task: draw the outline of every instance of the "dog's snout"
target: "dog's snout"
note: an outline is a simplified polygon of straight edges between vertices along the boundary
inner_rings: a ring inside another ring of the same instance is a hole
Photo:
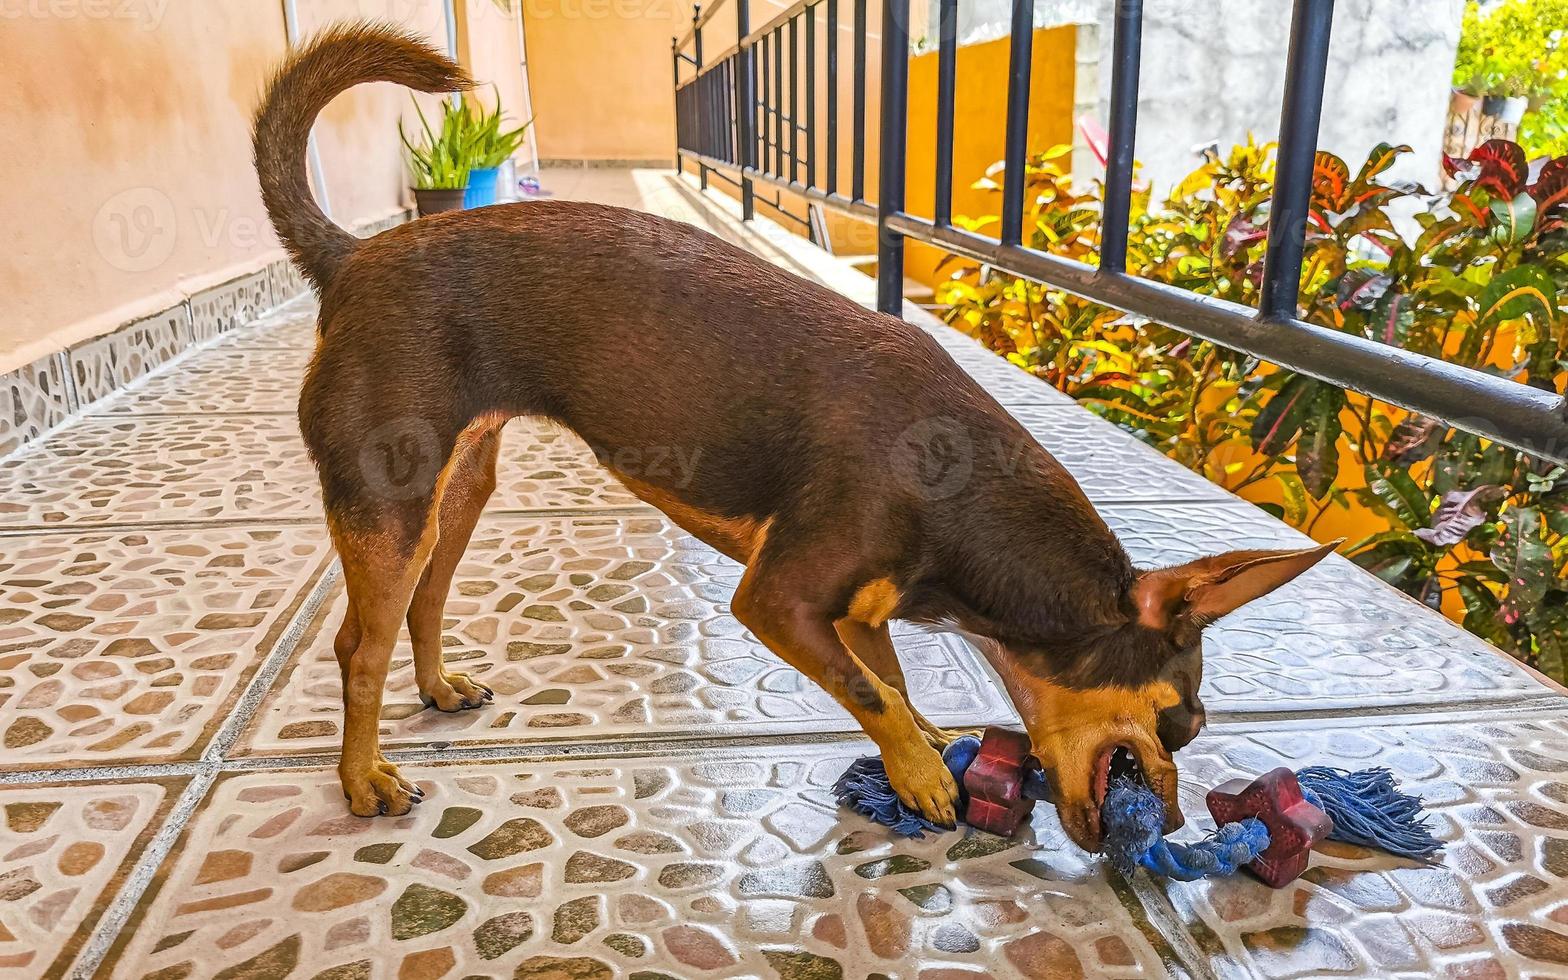
[[[1193,741],[1201,731],[1206,723],[1206,711],[1200,706],[1190,706],[1186,704],[1178,704],[1160,711],[1157,719],[1156,734],[1164,748],[1169,752],[1174,752],[1184,747]]]

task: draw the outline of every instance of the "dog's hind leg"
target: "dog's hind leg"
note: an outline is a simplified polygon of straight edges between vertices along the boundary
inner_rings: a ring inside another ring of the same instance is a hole
[[[917,725],[934,748],[943,749],[960,735],[980,733],[978,729],[945,729],[927,720],[916,708],[909,694],[905,676],[886,623],[874,626],[850,617],[844,617],[835,622],[835,628],[846,645],[864,665],[884,682],[902,695]]]
[[[452,580],[483,509],[495,487],[495,474],[501,436],[499,428],[488,429],[471,441],[459,440],[439,506],[439,537],[413,595],[406,618],[412,643],[416,681],[422,702],[448,712],[479,707],[493,698],[493,691],[464,673],[446,670],[443,659],[442,635],[443,611]]]
[[[343,693],[345,717],[339,775],[352,812],[361,816],[406,814],[422,794],[382,757],[378,743],[382,697],[391,653],[418,580],[435,542],[433,520],[420,521],[411,510],[390,508],[373,527],[349,527],[328,517],[334,540],[343,565],[345,584],[351,611],[335,644],[344,678]]]

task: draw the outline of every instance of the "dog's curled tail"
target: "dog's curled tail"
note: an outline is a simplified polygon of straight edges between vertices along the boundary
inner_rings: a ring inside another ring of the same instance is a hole
[[[474,84],[462,68],[417,37],[390,24],[356,23],[336,25],[322,32],[288,58],[272,76],[254,120],[253,150],[263,201],[276,232],[297,266],[321,292],[359,240],[332,222],[314,201],[307,174],[307,142],[315,117],[336,95],[362,82],[389,81],[424,92],[450,92],[468,89]]]

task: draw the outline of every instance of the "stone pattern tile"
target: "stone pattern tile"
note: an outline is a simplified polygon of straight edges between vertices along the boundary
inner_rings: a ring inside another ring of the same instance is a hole
[[[25,444],[36,440],[40,434],[63,422],[73,408],[62,354],[55,353],[0,377],[0,458],[10,454]]]
[[[595,507],[646,507],[597,462],[589,447],[573,433],[543,420],[518,418],[509,422],[503,431],[502,453],[498,468],[498,486],[488,506],[494,510],[516,510]]]
[[[1054,845],[1063,835],[1046,807],[1016,841],[973,832],[903,841],[835,809],[828,788],[863,744],[594,763],[541,763],[405,769],[430,794],[412,814],[392,821],[347,817],[333,772],[233,775],[217,785],[133,933],[118,951],[112,977],[265,976],[370,977],[470,976],[602,980],[618,977],[776,977],[811,980],[900,972],[919,962],[922,978],[1161,976],[1178,963],[1133,900],[1080,854]]]
[[[308,283],[288,259],[284,258],[270,263],[264,271],[273,305],[279,305],[311,293],[311,289]]]
[[[1156,502],[1173,500],[1230,501],[1237,499],[1226,491],[1147,446],[1114,425],[1083,411],[1066,412],[1048,404],[1011,400],[1002,403],[1075,478],[1095,504],[1121,502]]]
[[[10,978],[61,976],[122,877],[128,858],[140,851],[175,788],[174,782],[13,786],[0,787],[0,974]]]
[[[230,702],[265,655],[328,559],[327,534],[320,527],[253,528],[51,533],[0,538],[0,755],[0,771],[135,761],[166,761],[194,755],[227,712]]]
[[[316,342],[317,305],[313,296],[303,295],[294,298],[263,316],[226,334],[212,345],[212,350],[226,350],[234,348],[300,348],[312,351]]]
[[[1203,813],[1200,790],[1241,773],[1325,763],[1354,769],[1386,765],[1429,803],[1435,832],[1447,845],[1441,857],[1429,866],[1334,843],[1319,847],[1303,880],[1277,892],[1246,876],[1195,884],[1156,882],[1217,972],[1254,976],[1459,977],[1562,977],[1568,974],[1568,763],[1568,724],[1559,719],[1306,729],[1204,736],[1182,755],[1189,820]]]
[[[473,674],[497,692],[493,706],[452,714],[421,708],[406,638],[395,650],[383,714],[383,744],[473,743],[538,738],[619,738],[691,734],[782,733],[857,729],[852,719],[829,696],[761,647],[727,611],[742,568],[658,518],[485,518],[458,570],[447,609],[446,661]],[[276,688],[253,720],[246,751],[334,751],[341,725],[341,679],[331,645],[346,602],[341,595],[318,616],[317,629],[300,647]],[[969,725],[1011,719],[1012,711],[964,642],[908,629],[897,637],[914,701],[934,722]]]
[[[1212,712],[1329,710],[1384,705],[1474,704],[1479,701],[1506,702],[1545,692],[1514,660],[1337,555],[1330,557],[1291,583],[1217,621],[1205,632],[1205,703]],[[1220,505],[1107,506],[1100,511],[1140,567],[1160,567],[1231,549],[1304,547],[1312,541],[1252,505],[1238,501]]]
[[[103,398],[175,357],[192,344],[195,340],[189,306],[183,304],[152,317],[125,325],[112,333],[80,343],[67,351],[79,406],[86,406]]]
[[[301,442],[295,419],[285,416],[170,416],[120,419],[89,418],[10,459],[0,461],[0,527],[34,527],[65,524],[156,523],[171,521],[294,518],[319,519],[318,480]]]
[[[163,372],[133,383],[125,390],[89,409],[91,415],[177,414],[296,413],[303,374],[311,356],[310,349],[261,350],[226,348],[195,351],[181,363],[178,371]]]
[[[251,519],[321,519],[319,483],[291,408],[288,414],[107,416],[88,419],[11,459],[0,460],[0,528],[85,524]],[[513,510],[641,506],[640,502],[597,464],[587,446],[570,433],[537,420],[517,419],[507,426],[492,508]],[[189,386],[190,397],[216,402],[228,392],[243,398],[244,386]],[[164,390],[179,390],[183,369]],[[264,356],[277,352],[249,351],[244,356]]]
[[[190,315],[194,338],[198,341],[212,340],[222,333],[248,323],[283,299],[274,299],[273,281],[267,270],[261,270],[194,294],[189,301]]]

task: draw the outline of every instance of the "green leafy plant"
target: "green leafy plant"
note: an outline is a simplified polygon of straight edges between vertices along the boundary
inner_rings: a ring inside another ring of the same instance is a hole
[[[1466,3],[1452,85],[1471,94],[1530,98],[1535,102],[1561,97],[1568,63],[1568,48],[1564,44],[1564,32],[1568,30],[1568,0],[1504,0],[1483,10],[1476,0]]]
[[[494,98],[494,109],[488,109],[476,102],[468,102],[465,124],[469,132],[475,169],[485,169],[499,166],[516,152],[524,140],[531,120],[511,130],[504,130],[505,114],[498,88],[492,87]]]
[[[407,153],[409,166],[417,190],[458,190],[467,187],[470,170],[475,168],[477,135],[470,122],[471,117],[466,107],[449,100],[443,101],[440,133],[433,130],[423,110],[415,99],[414,104],[423,131],[417,144],[410,140],[400,120],[398,126],[400,139]]]
[[[1270,497],[1265,507],[1310,534],[1330,512],[1369,530],[1345,551],[1363,567],[1561,681],[1568,673],[1568,473],[1465,432],[1076,298],[955,260],[938,292],[947,320],[1175,458],[1238,493]],[[1386,182],[1385,174],[1405,148],[1380,144],[1355,171],[1330,153],[1317,156],[1300,297],[1305,320],[1558,391],[1568,377],[1568,158],[1553,159],[1530,181],[1523,149],[1496,139],[1448,167],[1459,182],[1454,192],[1434,194],[1417,185]],[[1186,177],[1157,212],[1138,200],[1129,237],[1128,270],[1145,277],[1240,303],[1256,304],[1272,192],[1273,146],[1248,143]],[[1026,225],[1031,246],[1091,261],[1099,233],[1097,200],[1074,192],[1053,151],[1029,160]],[[1397,231],[1389,211],[1414,203],[1419,230],[1408,239]],[[962,219],[969,227],[983,227],[994,218]],[[976,186],[996,187],[994,172]]]

